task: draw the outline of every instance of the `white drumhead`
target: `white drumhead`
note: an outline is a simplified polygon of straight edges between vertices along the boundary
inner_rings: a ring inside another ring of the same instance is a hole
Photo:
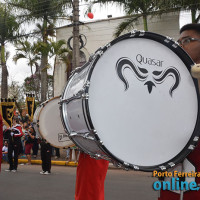
[[[59,97],[55,97],[55,98],[49,100],[41,110],[39,116],[39,131],[42,136],[42,138],[47,140],[52,146],[60,148],[71,146],[73,145],[73,143],[69,138],[67,134],[68,133],[65,133],[61,120],[60,115],[59,104]]]
[[[38,106],[35,111],[34,113],[33,120],[33,126],[35,130],[36,134],[36,136],[41,138],[41,136],[39,132],[38,122],[39,116],[39,114],[42,108],[42,106]]]
[[[91,75],[89,93],[89,109],[91,119],[100,139],[111,154],[123,161],[137,165],[146,166],[152,166],[164,163],[173,158],[181,152],[190,139],[195,127],[197,119],[198,106],[196,90],[190,73],[183,62],[172,50],[158,42],[153,40],[141,38],[132,38],[118,42],[105,51],[96,64]],[[120,59],[130,60],[146,79],[142,79],[126,64],[123,65],[122,74],[127,82],[129,87],[125,91],[125,85],[118,76],[116,66]],[[172,73],[170,73],[156,82],[154,78],[157,78],[163,75],[165,70],[172,69],[177,71],[177,77]],[[174,84],[178,82],[178,87],[173,89]],[[160,75],[156,71],[162,72]],[[150,85],[154,82],[154,86]]]

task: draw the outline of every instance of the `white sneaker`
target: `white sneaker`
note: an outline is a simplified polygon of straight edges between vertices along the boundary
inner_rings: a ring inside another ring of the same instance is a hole
[[[42,174],[47,175],[52,174],[49,172],[47,171]]]
[[[44,174],[45,172],[46,171],[41,171],[40,174]]]
[[[14,171],[14,173],[18,170],[12,170],[13,173]]]
[[[7,172],[11,172],[11,170],[9,169],[4,170]]]

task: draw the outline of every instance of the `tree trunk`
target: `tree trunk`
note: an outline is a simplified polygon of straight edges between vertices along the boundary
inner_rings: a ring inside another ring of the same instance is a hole
[[[47,84],[48,86],[47,79],[47,60],[48,60],[46,55],[42,55],[41,64],[41,102],[42,102],[46,101],[47,97]]]
[[[196,9],[194,8],[192,8],[191,11],[192,23],[196,23]]]
[[[41,68],[41,102],[42,102],[46,101],[47,97],[47,70],[48,56],[48,52],[47,54],[44,50],[44,52],[42,52],[41,65],[40,70]],[[46,43],[47,43],[47,17],[44,17],[43,28],[44,29],[43,36],[43,42]]]
[[[2,73],[1,88],[1,98],[8,98],[8,72],[6,64],[5,55],[5,45],[3,44],[1,44],[1,59]]]
[[[144,14],[143,16],[144,30],[144,31],[148,31],[147,17],[148,16]]]
[[[73,67],[72,65],[72,70],[78,67],[79,67],[80,63],[80,58],[79,41],[79,0],[74,0],[73,3],[73,52],[72,63]]]

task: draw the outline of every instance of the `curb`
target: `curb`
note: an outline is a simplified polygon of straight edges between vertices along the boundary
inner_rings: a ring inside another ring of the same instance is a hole
[[[78,163],[77,162],[73,162],[72,160],[72,162],[64,161],[58,161],[52,160],[51,163],[53,165],[62,166],[66,166],[77,167],[78,165]],[[28,163],[28,160],[26,159],[18,159],[18,164],[24,164]],[[31,160],[31,164],[36,164],[40,165],[42,164],[42,160]],[[110,163],[108,168],[111,169],[121,169],[116,167],[114,166],[112,166],[114,165]]]
[[[74,162],[60,161],[51,161],[52,166],[53,165],[66,166],[73,166],[75,167],[79,164]],[[21,164],[29,163],[28,162],[28,160],[26,159],[18,159],[18,163]],[[40,160],[31,160],[31,164],[42,164],[42,161]]]

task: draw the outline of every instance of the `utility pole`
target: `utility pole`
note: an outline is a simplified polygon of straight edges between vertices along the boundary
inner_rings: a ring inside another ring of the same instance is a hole
[[[79,67],[80,63],[80,57],[79,40],[79,0],[73,0],[73,44],[72,61],[72,70],[78,67]]]

